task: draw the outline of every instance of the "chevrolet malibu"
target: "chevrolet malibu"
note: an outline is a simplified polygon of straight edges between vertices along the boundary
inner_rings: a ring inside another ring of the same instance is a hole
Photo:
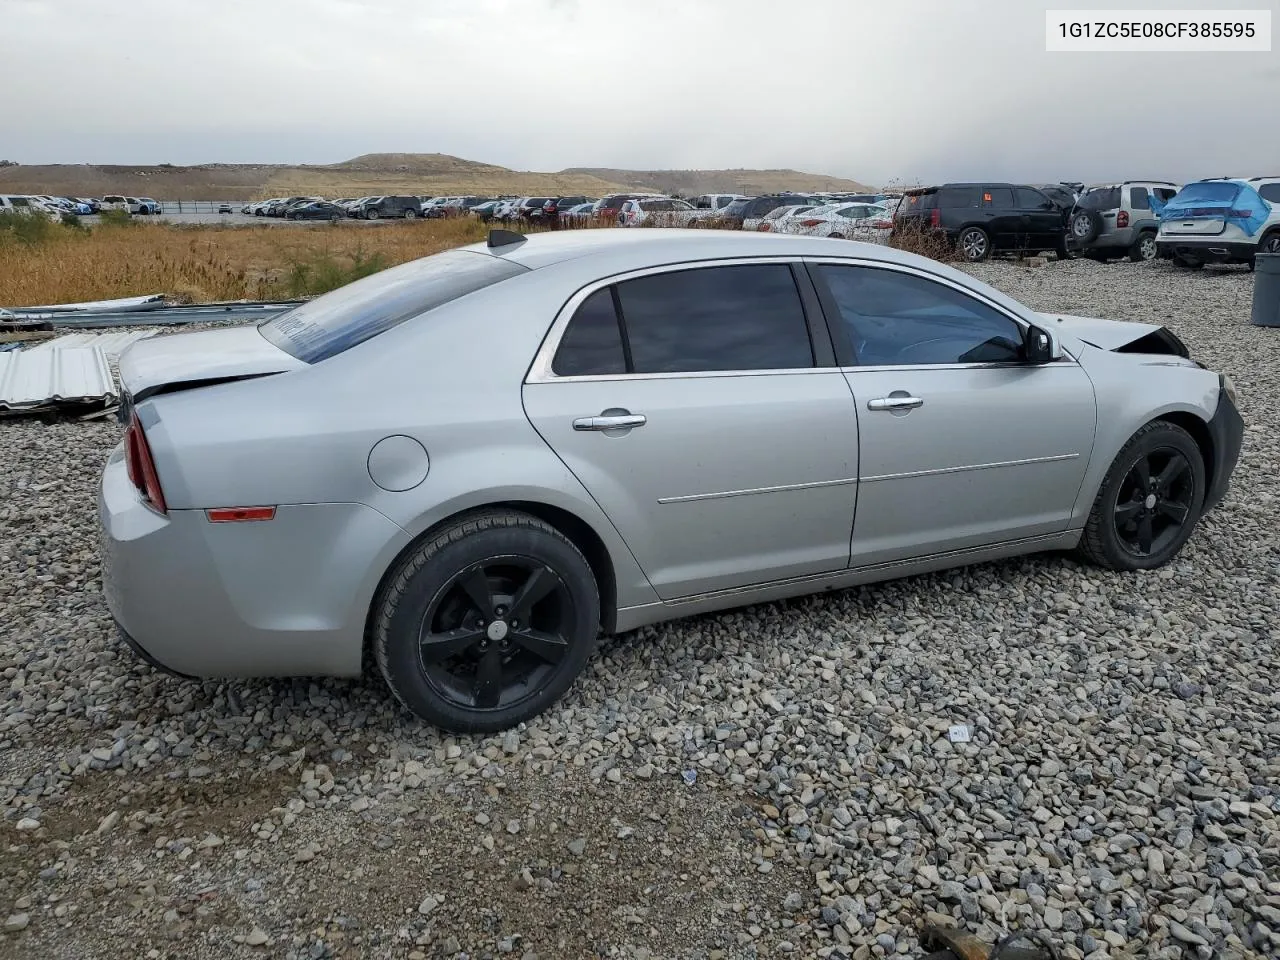
[[[1199,365],[1167,328],[1036,312],[954,268],[884,247],[814,238],[705,230],[612,231],[525,236],[494,230],[488,242],[427,257],[363,279],[260,324],[144,339],[121,357],[125,437],[106,464],[100,496],[105,597],[124,638],[147,662],[184,676],[357,675],[367,650],[398,700],[423,719],[455,731],[496,731],[530,718],[558,700],[583,668],[599,636],[699,613],[1039,551],[1074,549],[1090,562],[1119,572],[1158,568],[1178,553],[1203,513],[1225,496],[1243,429],[1230,380]]]

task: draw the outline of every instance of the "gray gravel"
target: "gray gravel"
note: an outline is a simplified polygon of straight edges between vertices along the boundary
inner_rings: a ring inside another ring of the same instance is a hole
[[[994,262],[972,272],[1041,309],[1170,323],[1198,358],[1235,378],[1249,430],[1234,490],[1167,570],[1115,576],[1058,556],[1012,561],[650,628],[609,641],[564,703],[526,728],[489,738],[448,738],[403,714],[376,680],[188,683],[157,675],[115,644],[99,595],[93,489],[118,429],[112,422],[0,421],[0,914],[0,958],[425,957],[863,957],[916,953],[918,924],[941,916],[992,939],[1007,929],[1048,929],[1071,957],[1277,957],[1280,949],[1280,667],[1273,631],[1279,619],[1280,332],[1249,327],[1250,274],[1229,270],[1184,274],[1167,266],[1073,262],[1033,268]],[[952,744],[949,725],[969,725],[972,742]]]

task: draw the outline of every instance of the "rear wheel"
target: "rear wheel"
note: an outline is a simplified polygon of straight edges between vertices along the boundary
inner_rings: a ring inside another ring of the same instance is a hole
[[[404,213],[404,219],[413,219],[417,216],[417,212],[412,209],[406,209]]]
[[[839,233],[832,233],[827,236],[833,239],[846,239],[843,235]]]
[[[990,256],[990,239],[986,231],[978,227],[970,227],[961,231],[958,240],[958,248],[963,258],[969,262],[983,262]]]
[[[1280,254],[1280,231],[1275,231],[1265,236],[1260,243],[1258,247],[1258,253],[1271,254]]]
[[[1175,556],[1192,533],[1202,511],[1206,487],[1204,460],[1194,440],[1184,429],[1166,421],[1152,421],[1137,431],[1120,451],[1104,479],[1094,503],[1079,549],[1085,558],[1102,567],[1126,571],[1161,567]]]
[[[600,597],[593,572],[578,548],[555,528],[531,516],[513,510],[478,513],[445,528],[417,548],[393,572],[377,601],[373,634],[374,655],[394,695],[417,716],[444,729],[462,732],[493,732],[513,726],[542,712],[567,690],[593,651],[600,625]]]
[[[1133,262],[1145,262],[1154,260],[1157,255],[1156,236],[1154,232],[1144,231],[1138,237],[1128,252],[1128,259]]]

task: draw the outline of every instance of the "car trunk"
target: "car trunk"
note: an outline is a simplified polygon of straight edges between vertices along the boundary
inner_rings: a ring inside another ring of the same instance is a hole
[[[251,325],[159,336],[134,343],[121,356],[119,365],[121,384],[127,401],[134,404],[157,394],[285,372],[306,367],[305,363],[273,345],[260,334],[256,326]]]

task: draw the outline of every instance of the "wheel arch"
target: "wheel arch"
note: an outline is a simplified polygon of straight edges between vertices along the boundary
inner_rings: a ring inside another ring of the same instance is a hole
[[[1185,430],[1193,439],[1200,452],[1204,467],[1206,491],[1211,490],[1214,482],[1215,456],[1214,441],[1207,422],[1196,413],[1184,410],[1172,410],[1153,418],[1151,422],[1168,422]]]
[[[370,658],[372,631],[379,604],[389,581],[403,560],[427,540],[435,536],[442,530],[476,514],[507,510],[528,514],[550,525],[567,538],[582,552],[595,577],[600,597],[601,627],[605,633],[612,633],[616,627],[618,606],[617,597],[617,575],[612,557],[602,537],[589,523],[567,509],[544,502],[521,499],[508,499],[470,505],[454,511],[431,524],[409,540],[391,559],[379,577],[366,611],[363,643],[365,662]]]

